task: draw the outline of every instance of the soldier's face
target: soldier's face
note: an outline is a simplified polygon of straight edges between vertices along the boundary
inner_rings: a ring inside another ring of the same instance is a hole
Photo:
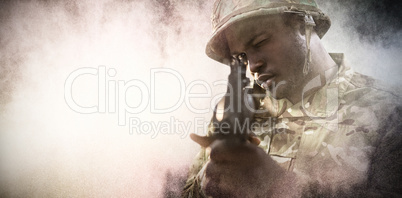
[[[262,87],[270,91],[271,95],[276,98],[290,98],[294,94],[301,94],[304,84],[303,68],[305,59],[306,49],[304,37],[300,32],[300,26],[293,26],[298,23],[285,24],[283,18],[279,16],[270,16],[272,17],[256,18],[242,23],[238,23],[231,26],[224,32],[227,40],[231,55],[235,55],[241,53],[246,53],[249,60],[249,66],[253,76],[256,76],[262,84]]]

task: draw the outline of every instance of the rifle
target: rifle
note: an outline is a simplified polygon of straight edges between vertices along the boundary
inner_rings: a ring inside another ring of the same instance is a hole
[[[250,80],[246,76],[248,61],[245,53],[231,57],[230,69],[230,73],[228,77],[228,83],[227,92],[216,106],[214,112],[211,123],[212,125],[212,135],[208,136],[201,136],[194,134],[190,134],[191,139],[204,147],[208,147],[211,143],[217,139],[230,139],[231,142],[244,142],[249,139],[250,125],[256,111],[257,97],[253,96],[253,90],[261,90],[255,82],[254,85],[254,89],[250,85]]]

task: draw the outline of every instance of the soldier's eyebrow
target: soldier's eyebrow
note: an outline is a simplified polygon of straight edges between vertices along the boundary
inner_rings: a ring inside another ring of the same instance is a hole
[[[237,55],[241,53],[242,53],[248,48],[253,45],[253,42],[261,36],[267,33],[264,31],[261,32],[254,35],[249,39],[245,42],[244,49],[244,51],[242,52],[241,52],[237,50],[234,51],[230,50],[230,55],[235,56],[233,55]]]
[[[246,49],[253,45],[253,42],[256,42],[254,41],[264,35],[270,35],[270,33],[268,31],[264,30],[261,31],[255,34],[245,42],[244,47],[244,51],[237,51],[239,50],[233,51],[230,49],[229,50],[230,55],[237,55],[244,52]]]
[[[268,35],[267,31],[261,31],[260,33],[256,34],[247,41],[245,46],[247,49],[250,45],[251,47],[257,38],[258,40],[261,36],[265,35]]]

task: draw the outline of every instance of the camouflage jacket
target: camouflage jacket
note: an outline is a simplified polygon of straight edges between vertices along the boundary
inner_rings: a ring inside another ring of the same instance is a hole
[[[316,92],[304,97],[300,103],[293,104],[286,99],[276,100],[268,96],[261,100],[260,109],[265,111],[255,116],[255,123],[253,131],[261,141],[259,146],[283,168],[296,174],[303,189],[303,195],[312,196],[310,191],[314,191],[313,187],[324,188],[318,192],[326,192],[320,195],[331,195],[350,192],[364,196],[368,194],[393,195],[402,191],[401,174],[396,172],[402,170],[401,149],[402,143],[400,134],[402,117],[398,104],[400,104],[400,97],[389,91],[372,78],[355,72],[344,64],[343,54],[330,54],[339,67],[333,67],[339,70],[333,79],[327,79],[326,84]],[[205,165],[208,160],[208,153],[202,149],[191,169],[184,191],[184,197],[203,197],[201,189]],[[321,81],[319,77],[311,81],[307,86],[313,87],[320,86]],[[367,192],[368,187],[374,192]]]

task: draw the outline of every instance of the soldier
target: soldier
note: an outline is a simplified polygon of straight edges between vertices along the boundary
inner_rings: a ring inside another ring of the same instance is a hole
[[[209,146],[210,152],[203,148],[192,167],[183,193],[183,197],[249,197],[352,196],[383,196],[390,197],[402,195],[402,159],[401,117],[400,98],[372,78],[355,72],[345,64],[342,54],[328,54],[320,40],[330,27],[330,19],[317,6],[314,0],[216,0],[212,21],[214,29],[213,35],[207,45],[206,52],[209,57],[224,64],[229,64],[230,57],[245,54],[248,59],[249,68],[256,81],[266,93],[266,97],[261,98],[258,105],[261,111],[254,116],[253,134],[248,142],[233,145],[222,139],[216,140]]]

